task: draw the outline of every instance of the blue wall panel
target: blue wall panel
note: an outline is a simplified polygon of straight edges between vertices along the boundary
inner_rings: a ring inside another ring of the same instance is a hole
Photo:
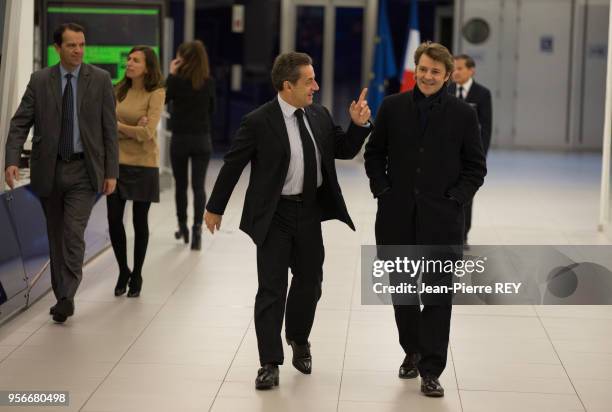
[[[48,292],[51,287],[49,263],[49,251],[45,217],[39,200],[30,190],[28,185],[0,194],[0,323],[18,310],[26,307]],[[85,233],[86,247],[86,262],[109,246],[108,228],[106,214],[106,202],[104,197],[100,196],[95,204]]]

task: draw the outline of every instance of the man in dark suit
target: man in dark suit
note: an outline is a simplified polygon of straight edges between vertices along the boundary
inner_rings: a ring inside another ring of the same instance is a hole
[[[18,167],[22,148],[31,127],[34,126],[30,167],[31,188],[39,197],[46,216],[50,253],[52,287],[58,303],[49,310],[55,321],[61,324],[74,313],[74,297],[81,280],[85,248],[84,233],[97,193],[109,194],[114,191],[118,169],[117,127],[113,89],[109,74],[93,66],[82,63],[85,41],[84,28],[72,22],[60,26],[54,33],[55,48],[60,57],[60,63],[33,73],[21,102],[11,121],[6,147],[5,174],[7,184],[13,188],[19,174]]]
[[[475,63],[472,57],[462,54],[454,57],[454,70],[452,75],[454,83],[449,86],[449,93],[466,102],[476,110],[480,128],[480,135],[484,151],[486,156],[490,145],[492,126],[492,101],[491,94],[488,88],[476,82],[473,78],[475,71]],[[468,233],[471,227],[472,215],[472,206],[473,202],[469,201],[464,205],[465,221],[464,247],[468,249],[467,240]]]
[[[346,133],[335,124],[327,108],[313,103],[313,94],[319,90],[310,56],[302,53],[290,52],[276,57],[271,75],[273,84],[279,96],[244,117],[231,148],[227,154],[206,208],[205,223],[211,232],[220,227],[222,217],[231,194],[245,166],[251,162],[251,173],[243,209],[240,228],[250,236],[257,246],[258,290],[256,297],[254,315],[261,367],[256,378],[256,389],[268,389],[278,385],[278,367],[284,360],[281,333],[286,301],[285,335],[293,351],[292,363],[301,373],[310,374],[312,360],[308,338],[313,324],[316,306],[321,294],[322,272],[324,251],[320,221],[338,219],[354,229],[338,184],[334,159],[351,159],[357,154],[371,130],[369,108],[365,99],[367,89],[363,90],[357,102],[352,102],[349,110],[352,121]],[[293,275],[287,298],[288,271],[290,267]]]
[[[453,60],[448,50],[440,44],[427,42],[420,45],[415,54],[416,74],[416,86],[413,91],[392,95],[384,99],[377,114],[376,127],[366,147],[365,166],[373,195],[378,199],[375,233],[379,252],[389,245],[434,245],[450,258],[455,260],[460,258],[464,227],[462,206],[472,198],[483,181],[486,171],[485,158],[480,139],[476,114],[467,104],[448,94],[446,84],[453,70]],[[424,306],[422,312],[418,302],[393,299],[395,315],[401,345],[406,355],[399,372],[400,378],[422,377],[421,390],[427,396],[443,396],[444,391],[438,379],[446,364],[452,302],[450,293],[437,296],[420,296]],[[430,273],[422,276],[424,284],[431,278],[444,285],[452,284],[452,274]]]

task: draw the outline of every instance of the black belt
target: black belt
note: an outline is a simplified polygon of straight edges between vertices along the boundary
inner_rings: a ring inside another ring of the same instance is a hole
[[[281,199],[282,199],[295,202],[303,202],[303,199],[302,194],[297,194],[293,195],[281,195]]]
[[[81,160],[85,157],[83,152],[77,152],[79,153],[74,153],[67,159],[62,158],[61,155],[58,154],[58,160],[65,161],[63,162],[68,162],[72,161]]]

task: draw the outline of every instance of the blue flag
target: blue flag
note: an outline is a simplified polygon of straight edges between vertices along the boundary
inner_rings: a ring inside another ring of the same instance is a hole
[[[389,23],[387,15],[387,0],[381,0],[379,4],[379,9],[377,33],[375,41],[375,49],[369,89],[368,103],[374,116],[376,115],[378,108],[386,94],[387,83],[387,79],[397,75],[397,70],[394,56],[392,40]]]

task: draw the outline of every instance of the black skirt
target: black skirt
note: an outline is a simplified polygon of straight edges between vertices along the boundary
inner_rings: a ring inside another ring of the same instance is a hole
[[[119,171],[119,177],[117,181],[117,192],[121,199],[128,200],[146,202],[159,202],[159,195],[160,191],[159,182],[159,168],[155,167],[147,167],[126,165],[120,164]]]

